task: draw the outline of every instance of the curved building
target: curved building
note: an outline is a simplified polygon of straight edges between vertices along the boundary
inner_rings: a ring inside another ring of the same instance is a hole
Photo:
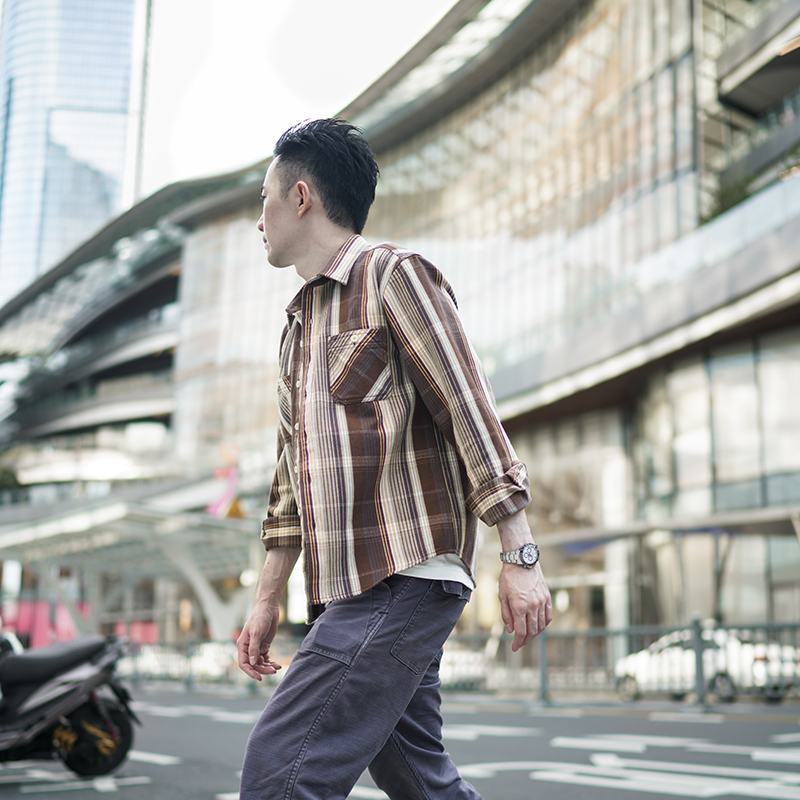
[[[0,304],[5,303],[130,202],[136,177],[142,85],[140,75],[145,52],[150,0],[90,0],[78,3],[65,0],[3,0],[0,34]]]
[[[713,0],[460,0],[415,47],[340,114],[362,126],[378,155],[382,176],[365,236],[416,248],[442,269],[455,289],[463,319],[491,377],[501,415],[531,475],[533,499],[528,514],[559,609],[557,628],[686,623],[695,613],[733,623],[800,620],[800,409],[793,400],[800,382],[800,126],[800,48],[779,54],[800,35],[800,5],[791,1],[733,5]],[[238,532],[239,520],[204,516],[214,471],[224,469],[228,488],[216,484],[214,511],[235,498],[255,539],[273,464],[277,341],[297,276],[268,268],[255,227],[265,162],[231,176],[176,185],[144,200],[66,258],[47,278],[0,310],[0,350],[33,359],[7,427],[7,457],[33,495],[60,492],[88,511],[107,510],[121,492],[139,492],[112,525],[119,536],[202,530],[203,518]],[[213,536],[198,533],[198,572],[161,572],[161,580],[188,581],[208,618],[235,594],[236,564],[214,560]],[[17,504],[0,519],[0,549],[23,561],[39,556],[27,538],[56,517],[53,507]],[[68,435],[85,463],[108,443],[129,471],[101,488],[89,471],[56,478],[51,455]],[[493,531],[482,531],[478,588],[463,625],[490,630],[496,621],[497,545]],[[115,574],[131,555],[112,542],[97,549],[96,570]],[[88,521],[80,534],[53,533],[63,547],[103,533],[106,523]],[[303,617],[302,587],[289,584],[288,619]],[[131,443],[159,440],[164,450],[131,452]],[[144,559],[143,550],[132,574],[145,581]],[[83,552],[69,562],[75,569],[93,561]],[[24,463],[41,465],[38,479],[23,471]]]

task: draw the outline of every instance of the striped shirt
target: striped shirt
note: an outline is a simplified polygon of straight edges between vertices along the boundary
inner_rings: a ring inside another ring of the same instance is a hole
[[[453,292],[439,271],[421,256],[391,244],[372,246],[357,234],[347,241],[323,271],[305,284],[287,308],[288,322],[282,336],[280,350],[278,462],[262,531],[264,547],[302,546],[307,597],[311,606],[361,594],[388,576],[442,554],[455,554],[473,576],[478,518],[489,526],[527,506],[530,498],[526,468],[516,456],[498,418],[491,389],[459,321]]]

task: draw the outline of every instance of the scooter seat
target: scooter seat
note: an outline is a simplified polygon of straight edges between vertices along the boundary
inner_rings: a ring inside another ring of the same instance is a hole
[[[19,654],[9,654],[0,661],[0,685],[5,689],[14,685],[46,680],[91,658],[102,651],[106,645],[106,637],[99,635],[92,635]]]

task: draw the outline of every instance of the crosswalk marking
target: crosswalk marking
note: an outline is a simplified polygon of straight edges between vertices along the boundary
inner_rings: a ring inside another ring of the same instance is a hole
[[[261,715],[261,710],[245,711],[232,711],[217,707],[198,705],[176,706],[168,706],[140,701],[133,704],[133,708],[137,713],[166,718],[182,719],[191,716],[207,717],[210,721],[242,724],[253,726]]]
[[[779,748],[725,745],[710,743],[699,743],[688,747],[691,750],[699,752],[749,756],[753,761],[764,762],[800,764],[800,748]]]
[[[800,785],[800,774],[791,773],[775,770],[764,770],[719,766],[703,765],[680,762],[667,762],[651,760],[633,759],[623,759],[612,753],[594,754],[591,758],[592,763],[600,767],[627,767],[639,769],[643,768],[662,771],[717,775],[740,778],[748,778],[765,781],[780,781],[787,783]]]
[[[443,739],[466,741],[474,741],[484,736],[496,738],[509,737],[536,736],[541,734],[541,730],[536,728],[482,725],[458,724],[454,725],[444,725],[442,731]]]
[[[128,754],[127,758],[131,761],[154,764],[164,766],[169,766],[181,764],[183,760],[179,757],[163,754],[153,753],[136,750],[131,750]]]
[[[643,742],[638,742],[634,740],[595,737],[591,738],[559,736],[551,740],[550,745],[557,748],[589,750],[606,750],[637,753],[644,753],[648,746]]]
[[[670,764],[665,768],[663,763],[620,759],[614,754],[604,753],[593,756],[591,765],[565,762],[503,762],[469,765],[461,768],[461,774],[468,779],[492,778],[503,772],[519,771],[528,772],[531,780],[614,789],[625,791],[687,797],[709,798],[728,795],[761,798],[765,800],[800,800],[800,781],[794,773],[774,771],[770,772],[755,771],[752,775],[737,774],[719,767],[719,773],[704,773],[699,765]]]
[[[388,800],[387,795],[381,790],[369,787],[355,786],[349,796],[349,800]],[[215,795],[215,800],[239,800],[239,792],[224,793]]]
[[[149,776],[142,776],[122,778],[116,778],[112,776],[104,776],[90,781],[76,780],[70,780],[59,783],[23,785],[19,790],[21,794],[33,794],[50,793],[79,790],[93,790],[99,793],[117,792],[120,787],[143,785],[151,784],[152,780]]]
[[[34,768],[24,768],[24,772],[0,776],[0,784],[5,784],[18,783],[22,780],[64,781],[64,773],[53,772],[48,770],[32,767]],[[13,764],[18,770],[22,765],[18,764]]]
[[[770,741],[774,743],[787,743],[800,742],[800,733],[791,733],[789,734],[784,734],[774,735],[770,737]]]
[[[707,743],[707,740],[694,738],[649,735],[607,734],[595,734],[595,738],[619,741],[633,741],[642,743],[648,746],[673,748],[694,746]]]
[[[648,720],[656,722],[682,722],[691,723],[720,724],[724,722],[725,718],[724,714],[685,712],[651,712],[648,716]]]

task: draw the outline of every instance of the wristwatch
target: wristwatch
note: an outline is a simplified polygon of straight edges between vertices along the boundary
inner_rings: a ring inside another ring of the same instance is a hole
[[[539,560],[539,549],[537,545],[533,543],[528,543],[515,550],[500,553],[500,558],[502,562],[516,564],[526,569],[530,569],[534,567]]]

